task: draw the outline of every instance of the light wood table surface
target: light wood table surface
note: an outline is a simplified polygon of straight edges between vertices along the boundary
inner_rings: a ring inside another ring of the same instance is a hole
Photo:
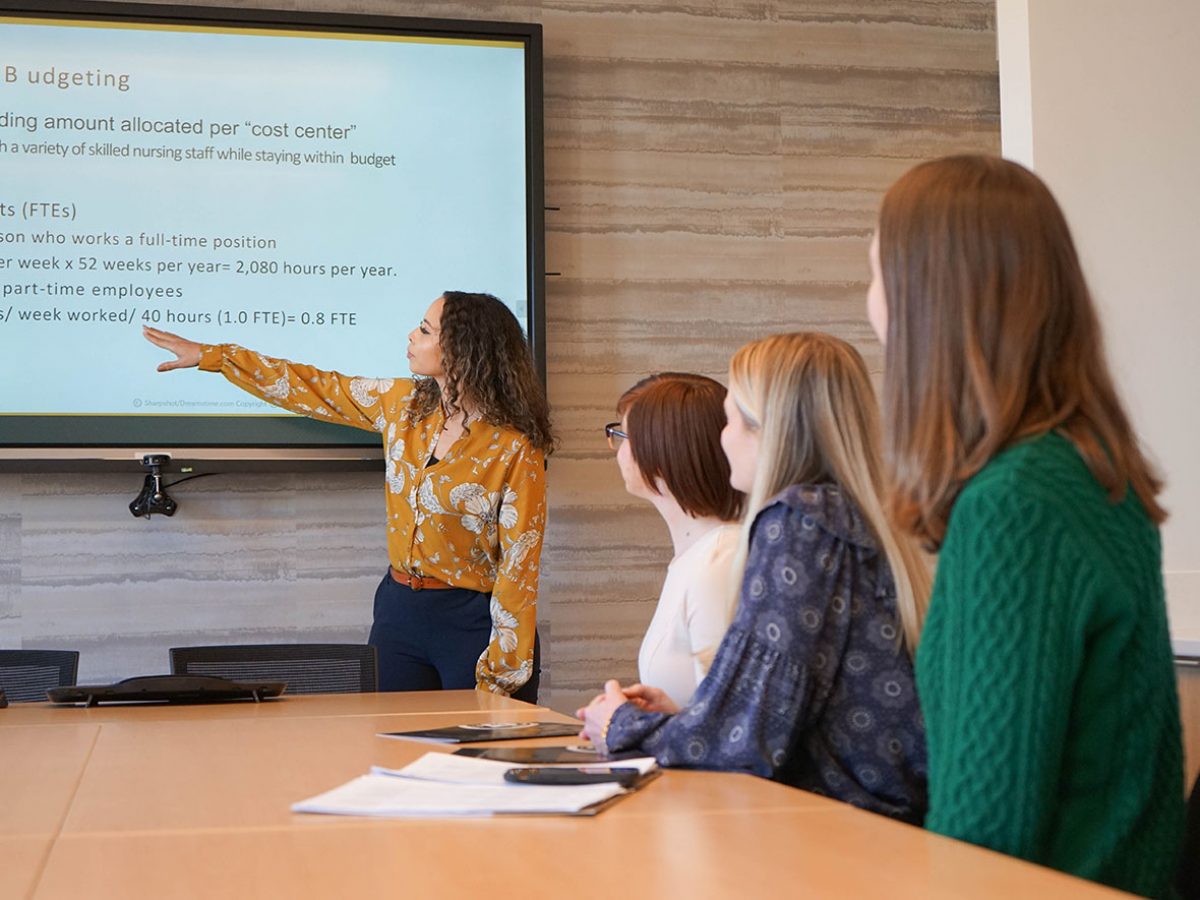
[[[290,813],[291,803],[324,792],[368,771],[373,764],[398,769],[430,751],[452,752],[453,747],[377,737],[377,733],[400,728],[423,728],[446,724],[440,717],[418,716],[321,720],[318,738],[309,719],[244,722],[231,721],[108,725],[102,729],[62,830],[67,834],[106,831],[241,827],[284,827],[311,821],[311,816]],[[803,791],[783,790],[763,779],[747,778],[736,784],[689,772],[649,793],[639,793],[618,803],[622,815],[639,813],[648,797],[654,810],[665,801],[682,812],[718,811],[734,805],[753,808],[804,807],[825,801]],[[522,715],[522,719],[570,721],[551,712]],[[507,744],[556,744],[561,739]],[[332,822],[342,824],[351,820],[340,817]]]
[[[259,703],[247,702],[183,705],[158,704],[100,705],[90,708],[44,703],[19,703],[0,711],[0,726],[124,722],[232,720],[395,715],[482,713],[545,709],[491,693],[470,690],[421,692],[406,694],[404,703],[397,705],[395,694],[383,693],[307,695],[288,695]]]
[[[77,790],[100,732],[100,726],[63,724],[36,728],[21,726],[0,727],[0,837],[23,835],[53,836],[60,828]],[[1,722],[7,710],[0,710]]]
[[[32,896],[54,840],[54,836],[0,836],[0,898],[18,898]]]
[[[33,708],[0,710],[0,785],[17,803],[0,815],[0,897],[79,898],[304,898],[390,896],[421,898],[498,896],[591,898],[850,897],[926,898],[1122,896],[1088,883],[934,835],[810,794],[746,775],[673,770],[593,818],[377,819],[292,814],[290,804],[363,774],[372,765],[401,766],[425,753],[453,747],[379,738],[377,732],[488,720],[571,721],[552,711],[471,692],[295,697],[266,704],[84,710]],[[570,743],[571,739],[505,742],[507,746]]]

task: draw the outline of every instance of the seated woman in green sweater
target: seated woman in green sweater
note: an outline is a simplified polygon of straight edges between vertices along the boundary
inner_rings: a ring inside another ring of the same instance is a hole
[[[1181,834],[1183,803],[1180,722],[1164,598],[1159,530],[1166,513],[1156,500],[1160,488],[1117,397],[1104,357],[1098,322],[1065,219],[1045,185],[1024,167],[994,157],[962,156],[928,162],[908,172],[886,193],[870,255],[873,278],[867,301],[869,319],[886,347],[883,399],[886,447],[893,476],[889,507],[897,523],[940,551],[935,583],[916,664],[929,750],[929,829],[1139,894],[1165,894]]]

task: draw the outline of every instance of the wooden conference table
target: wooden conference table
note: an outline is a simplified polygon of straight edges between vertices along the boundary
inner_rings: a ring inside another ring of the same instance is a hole
[[[259,704],[70,708],[24,704],[0,710],[0,898],[301,898],[398,896],[411,898],[564,897],[758,898],[779,896],[924,898],[1124,896],[1089,883],[924,832],[814,795],[746,775],[673,770],[593,818],[373,819],[292,814],[290,804],[348,781],[376,764],[397,768],[438,746],[378,738],[377,732],[491,720],[569,721],[549,710],[481,693],[462,692],[297,696]],[[546,739],[526,744],[571,743]]]

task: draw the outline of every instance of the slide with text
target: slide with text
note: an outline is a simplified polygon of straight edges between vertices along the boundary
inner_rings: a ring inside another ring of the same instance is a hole
[[[204,372],[155,373],[165,354],[140,337],[143,323],[207,343],[230,342],[327,369],[371,377],[406,376],[406,336],[442,290],[487,291],[507,301],[525,324],[528,282],[524,51],[518,44],[297,32],[0,20],[0,414],[258,414],[277,411]]]

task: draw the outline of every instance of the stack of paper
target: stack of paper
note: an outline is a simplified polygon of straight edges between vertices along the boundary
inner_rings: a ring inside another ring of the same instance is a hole
[[[409,766],[396,770],[373,767],[372,771],[332,790],[292,805],[292,811],[299,812],[367,816],[486,816],[496,814],[592,814],[608,801],[627,791],[614,783],[566,786],[512,784],[504,781],[503,773],[514,766],[508,763],[439,753],[427,753]],[[653,758],[621,760],[620,766],[637,769],[646,775],[657,766]]]

